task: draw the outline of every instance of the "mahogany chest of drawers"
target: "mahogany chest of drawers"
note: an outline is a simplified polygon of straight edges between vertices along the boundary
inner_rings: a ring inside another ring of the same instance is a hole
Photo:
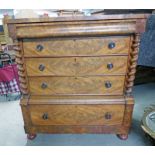
[[[114,133],[123,139],[126,139],[130,128],[134,101],[132,95],[132,89],[136,68],[136,63],[138,56],[138,51],[140,40],[140,35],[145,29],[145,25],[148,15],[144,14],[130,15],[107,15],[83,17],[65,17],[49,18],[27,19],[11,19],[7,21],[10,35],[14,39],[16,54],[16,61],[18,65],[20,86],[23,94],[21,101],[21,106],[23,115],[25,131],[28,135],[28,139],[33,139],[36,133]]]

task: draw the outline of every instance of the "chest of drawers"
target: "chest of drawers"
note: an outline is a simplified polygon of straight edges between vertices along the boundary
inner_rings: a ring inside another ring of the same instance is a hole
[[[131,123],[134,100],[132,96],[132,89],[136,68],[136,63],[138,56],[138,51],[140,40],[140,35],[145,29],[145,25],[148,15],[144,14],[139,14],[135,15],[108,15],[84,17],[65,17],[29,19],[11,19],[7,21],[10,35],[14,39],[16,54],[16,61],[18,65],[20,86],[23,94],[21,101],[21,106],[23,115],[25,131],[30,139],[34,138],[36,133],[114,133],[120,136],[121,138],[126,139],[130,128]]]

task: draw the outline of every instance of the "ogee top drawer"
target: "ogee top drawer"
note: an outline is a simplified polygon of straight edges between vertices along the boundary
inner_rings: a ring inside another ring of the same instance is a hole
[[[106,56],[102,57],[75,57],[47,58],[27,58],[25,59],[28,76],[52,76],[56,75],[63,76],[71,76],[86,75],[90,75],[117,74],[121,74],[125,75],[126,73],[127,65],[127,61],[128,57],[126,56]]]
[[[92,55],[93,56],[97,55],[114,54],[128,54],[130,43],[130,37],[128,36],[116,37],[99,37],[79,38],[71,39],[73,38],[59,39],[28,39],[23,41],[23,45],[24,53],[25,57],[54,56],[88,56]]]

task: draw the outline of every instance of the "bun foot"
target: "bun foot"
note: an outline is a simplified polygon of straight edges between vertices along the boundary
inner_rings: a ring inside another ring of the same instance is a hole
[[[31,140],[35,139],[37,135],[35,134],[27,134],[27,139]]]
[[[117,137],[122,140],[127,140],[128,138],[128,134],[117,134]]]

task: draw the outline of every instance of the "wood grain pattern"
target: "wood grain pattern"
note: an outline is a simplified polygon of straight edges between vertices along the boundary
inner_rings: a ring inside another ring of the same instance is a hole
[[[113,105],[113,108],[110,107],[112,106],[106,105],[60,105],[45,105],[39,106],[35,105],[37,106],[30,106],[30,109],[29,107],[32,123],[34,125],[112,125],[121,124],[123,120],[124,110],[124,105]],[[105,116],[108,112],[111,116],[111,119],[106,119]],[[48,114],[48,118],[45,120],[42,118],[45,113]]]
[[[27,71],[28,76],[52,76],[56,75],[63,76],[70,76],[89,75],[98,75],[111,74],[115,75],[117,74],[121,74],[125,75],[126,74],[127,64],[127,56],[107,56],[103,57],[80,57],[60,58],[29,58],[25,59],[25,60]],[[108,65],[111,64],[113,65],[113,68],[109,69],[107,65]],[[45,67],[43,70],[38,69],[41,65]]]
[[[17,33],[17,37],[20,38],[34,38],[53,37],[62,37],[79,36],[83,36],[102,35],[107,35],[116,34],[114,35],[123,34],[131,34],[137,31],[138,32],[136,20],[132,20],[131,19],[127,20],[122,20],[102,21],[98,21],[80,22],[64,22],[63,24],[59,22],[50,24],[52,23],[37,24],[39,23],[32,24],[32,23],[27,25],[23,24],[18,24],[16,25]],[[143,29],[140,31],[144,31]],[[146,22],[145,18],[144,21]]]
[[[125,77],[123,76],[95,76],[91,77],[36,77],[38,78],[29,77],[30,91],[31,94],[36,95],[48,95],[67,94],[87,94],[106,95],[122,95],[123,93],[124,81]],[[111,88],[106,88],[105,85],[106,82],[111,82],[112,85]],[[43,89],[41,88],[43,83],[47,84],[47,88]]]
[[[60,23],[54,24],[47,23],[43,25],[37,24],[30,24],[26,26],[27,25],[21,24],[17,24],[17,37],[20,38],[33,38],[54,37],[58,37],[81,36],[88,36],[97,35],[122,34],[133,33],[136,29],[136,20],[124,21],[123,25],[119,20],[117,21],[112,21],[109,25],[109,23],[102,22],[98,23],[94,22],[94,23],[89,22],[89,24],[85,22],[86,23],[78,23],[74,22],[70,23],[63,23],[63,25],[60,25]],[[107,27],[111,27],[110,29]]]
[[[26,40],[25,39],[23,43],[24,51],[24,56],[27,57],[37,57],[42,56],[46,57],[46,56],[50,57],[55,56],[90,56],[110,54],[128,54],[129,48],[130,38],[131,37],[127,36],[118,37],[100,37],[94,38],[96,37],[82,38],[78,38],[70,39],[72,38],[67,39],[63,38],[64,39],[38,39],[30,40],[32,39]],[[109,49],[108,45],[110,43],[113,42],[115,43],[115,47],[113,49]],[[39,45],[43,46],[43,50],[38,52],[36,49],[37,45]]]

